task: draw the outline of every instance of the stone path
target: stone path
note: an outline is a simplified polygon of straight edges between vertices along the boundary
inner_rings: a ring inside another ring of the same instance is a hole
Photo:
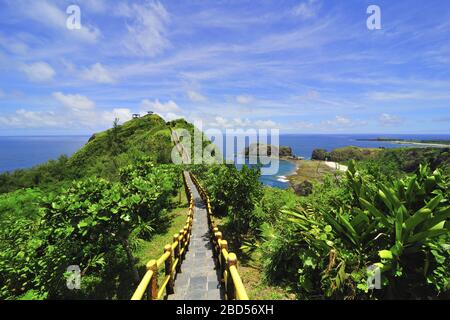
[[[194,213],[191,242],[181,267],[181,272],[176,276],[174,289],[175,293],[168,296],[168,300],[222,300],[223,294],[220,284],[213,255],[213,251],[211,243],[206,210],[205,205],[199,194],[188,173],[185,171],[186,180],[192,191],[194,199]]]

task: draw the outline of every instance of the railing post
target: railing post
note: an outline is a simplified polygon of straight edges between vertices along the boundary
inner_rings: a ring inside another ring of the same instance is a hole
[[[146,264],[147,270],[153,271],[153,273],[149,286],[149,292],[148,294],[149,300],[157,300],[158,296],[158,274],[157,261],[155,260],[151,260]]]
[[[174,278],[172,270],[173,264],[173,255],[172,246],[168,243],[164,248],[164,253],[165,253],[169,252],[169,256],[165,262],[165,275],[170,277],[166,287],[166,290],[167,294],[173,294],[174,292]]]
[[[237,258],[235,254],[233,253],[229,253],[228,258],[228,263],[227,267],[228,275],[227,279],[226,290],[227,300],[234,300],[236,297],[236,293],[234,283],[231,275],[230,268],[231,266],[235,266],[237,269]]]
[[[180,264],[186,252],[185,248],[185,244],[184,229],[180,229],[179,235],[180,234],[179,238],[180,254]],[[181,251],[183,251],[182,253],[181,255]]]
[[[220,242],[222,239],[222,233],[219,231],[214,233],[216,246],[216,250],[220,255]]]
[[[186,251],[189,250],[190,237],[189,228],[190,227],[186,226],[185,225],[184,230],[186,238]]]
[[[221,269],[221,272],[223,272],[222,267],[221,250],[220,244],[222,237],[222,233],[215,230],[218,230],[218,228],[214,228],[214,232],[213,241],[214,251],[217,258],[217,260]]]
[[[220,243],[220,250],[218,255],[220,271],[221,278],[219,279],[222,281],[224,281],[224,273],[226,269],[226,266],[227,262],[225,257],[222,252],[224,248],[228,253],[228,245],[226,240],[222,240]]]
[[[216,233],[220,232],[218,231],[220,230],[216,227],[215,226],[212,230],[213,240],[215,244],[216,240]]]
[[[175,246],[174,253],[174,260],[178,259],[178,263],[176,267],[176,273],[179,273],[181,270],[181,262],[180,251],[180,247],[179,234],[174,234],[173,239],[174,244],[176,241],[177,245]]]

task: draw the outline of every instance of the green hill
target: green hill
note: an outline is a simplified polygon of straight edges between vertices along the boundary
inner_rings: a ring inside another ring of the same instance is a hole
[[[36,187],[55,190],[69,181],[89,176],[103,177],[113,180],[117,179],[118,168],[130,163],[142,156],[148,157],[155,163],[170,163],[170,156],[173,145],[170,136],[170,128],[183,128],[193,132],[194,126],[182,119],[166,122],[159,116],[153,114],[130,120],[121,125],[115,123],[111,129],[94,134],[84,146],[71,157],[63,155],[58,160],[51,160],[46,163],[27,169],[17,170],[10,173],[4,173],[0,175],[0,193],[10,192],[21,188]]]
[[[0,299],[129,299],[145,269],[145,261],[141,259],[159,238],[164,239],[168,233],[171,239],[174,230],[179,230],[188,203],[182,200],[183,186],[181,176],[182,166],[171,164],[171,128],[185,128],[192,134],[195,128],[184,120],[166,122],[158,115],[149,115],[120,124],[115,121],[111,129],[94,134],[84,146],[70,157],[64,156],[33,168],[0,175],[0,277]],[[67,266],[79,265],[84,275],[81,290],[70,291],[66,286],[64,277]]]

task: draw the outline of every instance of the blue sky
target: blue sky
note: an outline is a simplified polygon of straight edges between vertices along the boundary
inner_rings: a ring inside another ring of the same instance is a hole
[[[445,0],[415,1],[313,0],[293,1],[243,0],[129,1],[121,0],[35,1],[0,0],[0,135],[55,134],[88,134],[110,127],[114,118],[129,119],[132,114],[153,110],[167,119],[184,117],[191,121],[203,120],[205,127],[234,128],[280,128],[283,133],[450,133],[450,2]],[[81,30],[68,30],[66,8],[73,3],[81,8]],[[382,30],[369,30],[366,25],[368,5],[380,6]]]

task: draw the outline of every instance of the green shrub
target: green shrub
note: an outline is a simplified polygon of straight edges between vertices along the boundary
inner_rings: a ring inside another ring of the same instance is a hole
[[[294,210],[281,210],[290,218],[279,220],[275,235],[262,245],[265,261],[265,273],[268,281],[296,283],[299,297],[306,299],[332,298],[336,299],[399,298],[411,298],[448,297],[450,272],[448,268],[449,252],[450,177],[437,170],[433,172],[426,166],[421,166],[415,175],[384,182],[377,181],[371,176],[356,170],[354,165],[350,165],[346,178],[333,187],[330,183],[325,194],[319,187],[312,196],[301,199],[301,206]],[[383,289],[370,291],[367,283],[368,267],[372,265],[376,265],[381,269]]]

